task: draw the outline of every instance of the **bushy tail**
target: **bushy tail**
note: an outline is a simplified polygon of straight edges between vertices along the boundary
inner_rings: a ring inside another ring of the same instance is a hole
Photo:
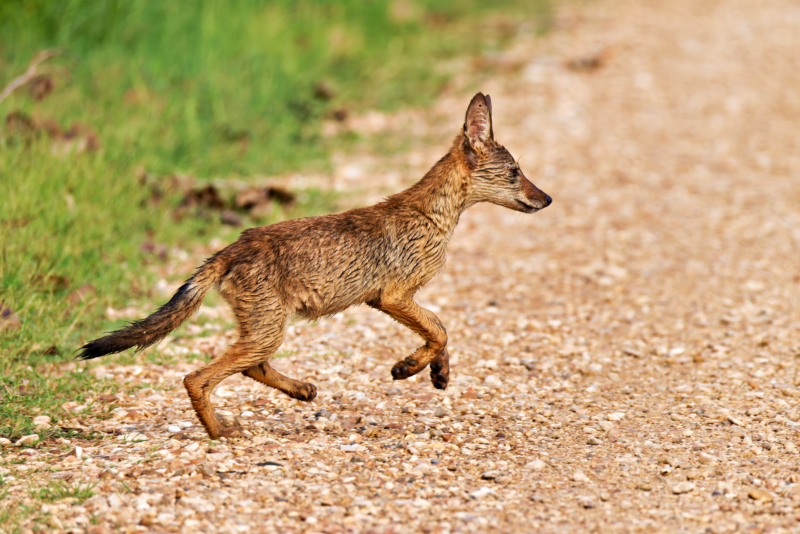
[[[128,326],[88,343],[82,347],[78,358],[86,360],[121,352],[135,346],[137,352],[159,341],[176,328],[199,308],[207,291],[226,271],[226,263],[218,254],[211,258],[188,280],[184,283],[170,300],[153,314],[146,318],[132,323]]]

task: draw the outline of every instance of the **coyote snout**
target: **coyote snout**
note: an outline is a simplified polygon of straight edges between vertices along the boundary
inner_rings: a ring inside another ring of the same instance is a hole
[[[420,336],[426,343],[391,368],[394,380],[406,379],[429,366],[432,383],[438,390],[447,388],[450,372],[446,330],[436,315],[416,304],[412,296],[444,266],[446,248],[462,213],[477,202],[489,202],[529,214],[548,206],[553,200],[527,180],[511,154],[493,139],[490,97],[477,93],[468,107],[464,127],[448,153],[416,184],[379,204],[338,214],[289,221],[245,231],[239,240],[208,259],[165,305],[150,316],[83,346],[80,358],[90,359],[136,347],[138,351],[161,340],[198,309],[207,291],[215,284],[237,317],[239,338],[223,355],[183,379],[194,410],[212,439],[241,435],[236,425],[223,426],[211,407],[210,396],[217,384],[237,372],[300,400],[311,401],[316,395],[316,386],[284,376],[271,367],[269,360],[283,341],[288,322],[297,318],[310,320],[340,312],[349,307],[364,303],[388,315]]]
[[[549,206],[552,202],[552,198],[539,189],[524,176],[521,170],[519,170],[519,177],[522,184],[522,192],[525,198],[516,200],[521,204],[522,208],[520,211],[527,213],[532,213]]]

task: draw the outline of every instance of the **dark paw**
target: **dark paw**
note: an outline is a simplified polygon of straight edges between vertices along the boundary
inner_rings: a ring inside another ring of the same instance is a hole
[[[450,368],[449,363],[449,355],[446,350],[443,348],[439,357],[430,363],[430,372],[431,380],[435,388],[443,390],[447,388],[449,381]]]
[[[392,369],[391,372],[393,380],[402,380],[407,378],[410,376],[410,372],[409,367],[402,361],[395,364]]]
[[[418,361],[411,357],[408,357],[396,363],[391,372],[394,380],[399,380],[406,379],[420,371],[416,368],[418,365]]]
[[[446,375],[440,372],[434,373],[432,370],[431,375],[431,379],[434,386],[437,389],[443,390],[446,389],[449,382],[449,376]]]
[[[310,401],[314,399],[317,395],[317,389],[315,385],[309,383],[305,383],[300,387],[298,387],[294,394],[290,395],[293,398],[304,401]]]

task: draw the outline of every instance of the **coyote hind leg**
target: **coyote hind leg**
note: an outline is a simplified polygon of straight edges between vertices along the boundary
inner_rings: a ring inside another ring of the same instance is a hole
[[[317,389],[315,385],[287,377],[278,372],[267,362],[263,362],[244,371],[244,375],[268,386],[277,389],[292,398],[304,401],[311,401],[317,396]]]
[[[224,355],[205,366],[186,375],[184,379],[184,384],[197,417],[203,425],[211,439],[241,437],[241,430],[236,424],[232,425],[223,424],[215,413],[211,404],[210,397],[214,389],[221,381],[235,373],[244,370],[263,358],[261,355],[252,353],[241,340],[233,344]]]
[[[261,300],[260,306],[253,306],[246,310],[234,306],[240,329],[240,339],[231,346],[224,355],[198,370],[192,372],[184,378],[184,384],[195,412],[211,438],[216,440],[220,437],[241,437],[241,429],[236,425],[223,425],[213,410],[210,400],[211,393],[222,380],[236,373],[243,373],[267,361],[283,342],[286,321],[285,316],[276,299]]]
[[[447,339],[446,330],[436,315],[420,306],[411,298],[388,298],[384,296],[379,302],[368,303],[383,312],[421,336],[425,342],[424,346],[418,348],[409,356],[397,362],[393,367],[391,373],[394,380],[400,380],[405,379],[418,373],[431,363],[431,378],[434,386],[438,389],[446,389],[449,379],[449,356],[446,349]]]

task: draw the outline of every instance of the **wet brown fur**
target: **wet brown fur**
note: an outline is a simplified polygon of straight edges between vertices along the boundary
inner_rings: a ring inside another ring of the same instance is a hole
[[[361,302],[385,313],[421,336],[425,344],[391,368],[394,380],[405,379],[429,366],[434,387],[445,390],[449,379],[447,333],[437,316],[414,302],[413,295],[443,268],[446,248],[463,211],[478,202],[487,201],[530,214],[549,205],[552,199],[527,180],[507,150],[494,141],[491,120],[491,100],[478,92],[469,105],[463,130],[449,151],[418,183],[378,204],[338,214],[288,221],[244,231],[239,240],[211,257],[165,306],[149,317],[83,346],[81,358],[88,359],[134,347],[141,349],[160,340],[198,309],[204,295],[214,284],[235,313],[240,338],[222,356],[186,376],[184,383],[195,411],[211,438],[239,436],[241,430],[234,425],[222,425],[211,407],[210,396],[215,387],[226,378],[238,372],[299,400],[312,400],[316,395],[316,386],[281,375],[270,366],[269,359],[283,342],[286,326],[294,317],[311,320],[340,312]]]

